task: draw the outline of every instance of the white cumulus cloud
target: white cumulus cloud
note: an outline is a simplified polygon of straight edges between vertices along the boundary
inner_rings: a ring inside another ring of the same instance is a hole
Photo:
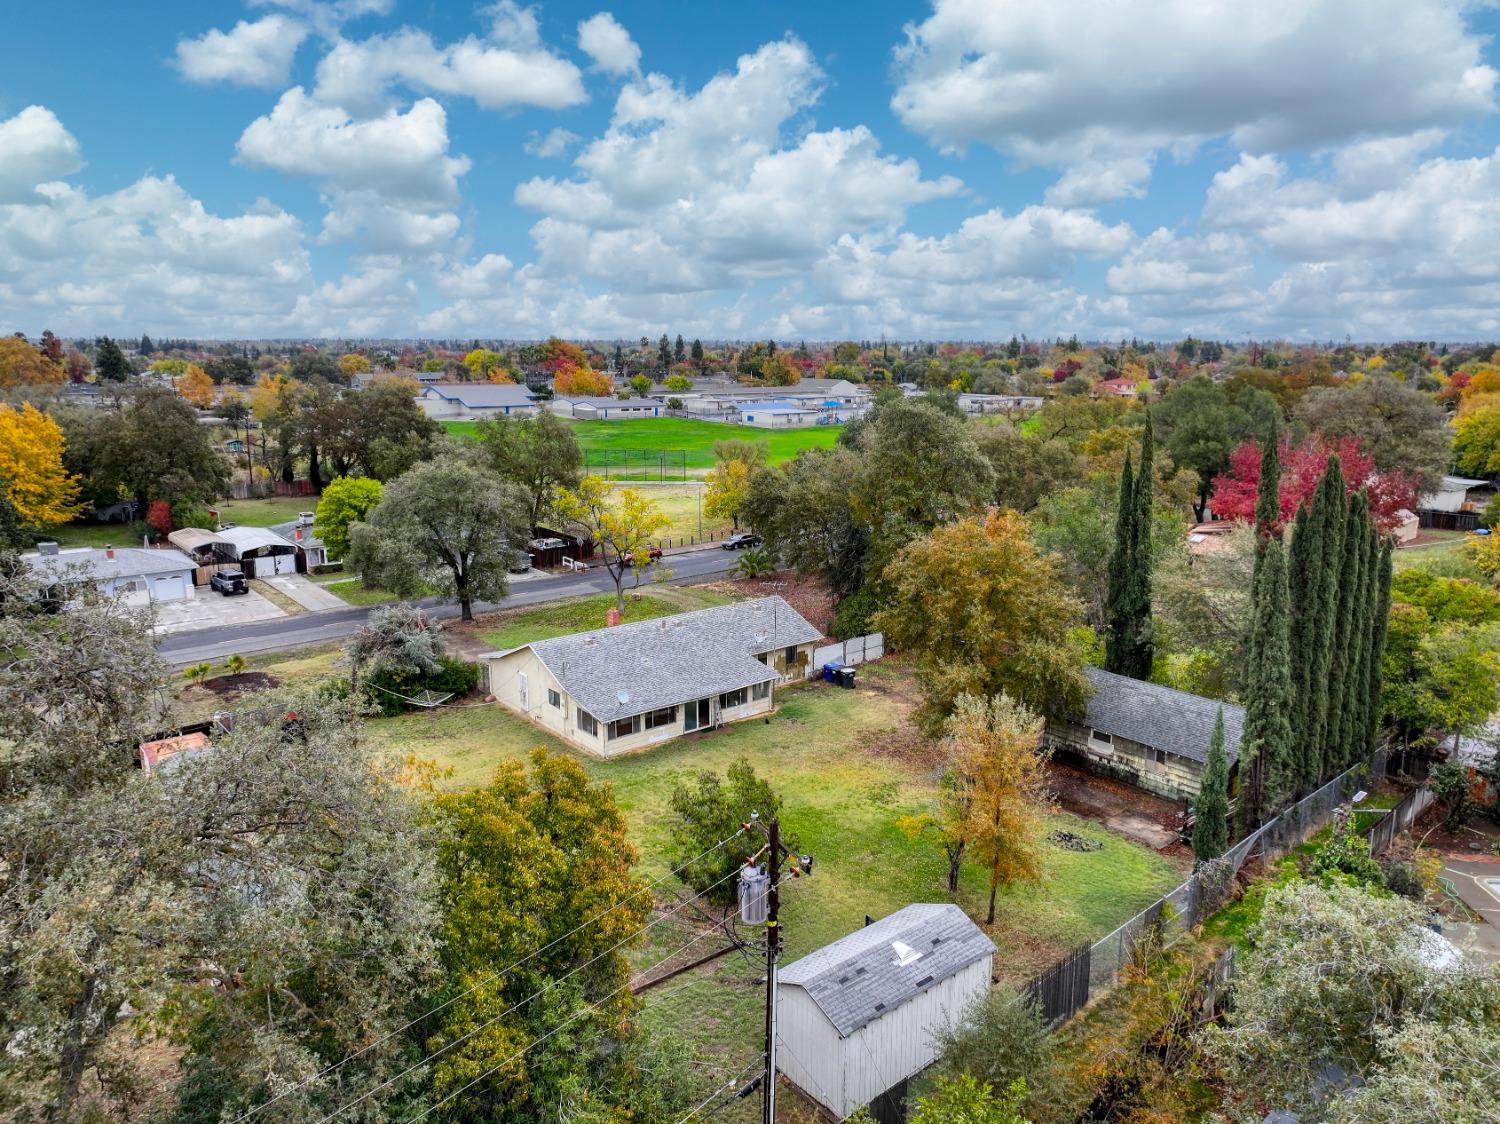
[[[0,151],[4,157],[0,162],[0,203],[19,202],[34,198],[37,185],[71,174],[83,166],[81,151],[77,141],[51,110],[32,104],[10,119],[0,120]]]
[[[596,68],[606,73],[624,75],[638,72],[641,54],[640,49],[629,33],[610,12],[601,12],[578,24],[578,36],[579,48],[592,59]]]
[[[1482,38],[1465,26],[1463,6],[1450,0],[1306,0],[1292,5],[1264,0],[1165,0],[1147,5],[1099,0],[936,0],[930,17],[906,28],[907,42],[896,51],[900,82],[891,104],[904,123],[943,146],[990,145],[1028,164],[1073,168],[1053,202],[1099,201],[1106,192],[1137,194],[1140,164],[1119,168],[1120,160],[1139,161],[1165,149],[1183,155],[1208,138],[1226,136],[1248,152],[1333,145],[1452,124],[1493,111],[1497,72],[1481,60]],[[1090,162],[1116,163],[1112,181],[1083,186]]]
[[[238,21],[230,31],[210,30],[198,38],[179,40],[176,49],[176,65],[187,80],[200,83],[224,82],[262,88],[275,88],[286,83],[296,51],[309,32],[304,23],[273,13],[255,22]]]

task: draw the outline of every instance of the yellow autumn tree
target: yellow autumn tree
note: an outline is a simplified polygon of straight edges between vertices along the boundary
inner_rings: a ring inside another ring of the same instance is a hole
[[[555,377],[555,393],[562,395],[589,396],[606,396],[613,393],[613,383],[609,376],[586,366],[571,365],[558,368]]]
[[[338,365],[341,371],[347,376],[351,377],[356,374],[368,372],[371,368],[371,360],[366,356],[356,352],[349,352],[339,358]]]
[[[645,569],[651,564],[650,551],[656,537],[670,525],[670,518],[638,488],[616,488],[599,476],[589,475],[584,477],[576,489],[560,489],[554,504],[555,510],[568,526],[593,541],[616,586],[616,603],[619,610],[624,611],[624,581],[627,574],[633,574],[637,586]]]
[[[202,367],[192,363],[176,381],[176,387],[180,396],[190,404],[200,409],[210,409],[214,404],[216,399],[214,382]]]
[[[1039,885],[1044,872],[1044,816],[1051,806],[1041,740],[1043,721],[1037,714],[1004,693],[988,698],[967,694],[960,696],[946,727],[949,751],[948,769],[957,775],[943,789],[961,802],[954,827],[963,839],[967,859],[987,869],[990,890],[987,923],[993,924],[998,889],[1017,884]]]
[[[0,389],[10,389],[18,386],[39,385],[57,385],[66,381],[66,373],[61,365],[49,359],[24,339],[11,336],[0,338]]]
[[[266,373],[261,375],[249,395],[250,409],[258,421],[265,422],[277,413],[285,394],[293,387],[294,381],[279,373]]]
[[[18,409],[0,404],[0,488],[16,511],[23,526],[45,528],[69,522],[77,513],[78,480],[65,471],[62,460],[65,443],[62,430],[49,415],[28,404],[24,404]]]
[[[738,515],[748,495],[751,465],[739,460],[720,461],[707,475],[707,488],[704,500],[704,513],[712,518],[729,518],[738,530]]]

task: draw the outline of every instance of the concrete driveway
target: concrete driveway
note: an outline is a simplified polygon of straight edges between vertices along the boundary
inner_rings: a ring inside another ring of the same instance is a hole
[[[225,596],[203,587],[194,589],[193,596],[179,601],[158,602],[154,605],[157,635],[168,635],[201,630],[236,626],[285,618],[286,614],[271,602],[253,591],[242,595]]]
[[[1447,859],[1442,872],[1466,906],[1482,920],[1478,923],[1453,922],[1444,926],[1444,933],[1461,947],[1470,949],[1494,963],[1500,963],[1500,862]]]
[[[262,580],[304,609],[313,612],[346,608],[348,604],[332,592],[300,574],[267,575]]]

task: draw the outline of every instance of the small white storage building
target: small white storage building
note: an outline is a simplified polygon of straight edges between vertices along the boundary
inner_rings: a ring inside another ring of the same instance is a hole
[[[938,1056],[934,1033],[956,1022],[991,986],[995,944],[954,904],[914,904],[783,967],[778,976],[778,1067],[798,1088],[841,1120],[931,1065]]]

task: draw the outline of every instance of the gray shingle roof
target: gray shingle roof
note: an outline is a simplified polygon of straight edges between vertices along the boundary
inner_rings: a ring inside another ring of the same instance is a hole
[[[1205,762],[1217,714],[1221,705],[1224,713],[1226,758],[1231,762],[1236,759],[1243,728],[1244,708],[1090,667],[1085,669],[1094,691],[1088,705],[1085,723],[1093,728],[1113,734],[1201,763]]]
[[[47,576],[61,575],[71,566],[89,566],[92,577],[102,580],[192,572],[196,567],[191,558],[177,550],[117,547],[111,560],[104,548],[74,548],[60,550],[56,555],[22,554],[21,559],[34,572]]]
[[[473,384],[433,384],[424,387],[421,393],[458,401],[468,408],[494,408],[530,406],[534,404],[534,395],[525,385],[477,383]]]
[[[843,1038],[996,951],[994,943],[954,904],[912,904],[780,969],[779,983],[803,987]],[[904,965],[892,943],[900,941],[919,956],[907,956]]]
[[[535,642],[529,646],[577,704],[599,720],[609,721],[777,679],[775,670],[754,659],[754,655],[793,645],[816,642],[822,635],[778,595]]]

